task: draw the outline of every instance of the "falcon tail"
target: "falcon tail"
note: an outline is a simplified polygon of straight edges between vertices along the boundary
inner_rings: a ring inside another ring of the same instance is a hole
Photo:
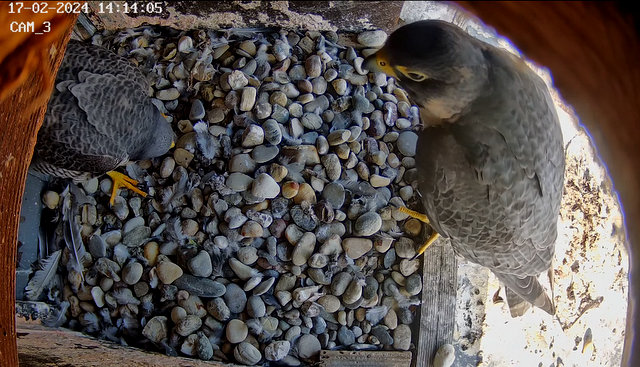
[[[496,273],[496,276],[503,282],[506,287],[506,296],[510,311],[512,317],[522,316],[531,304],[543,310],[551,315],[555,315],[555,307],[536,277],[532,276],[521,278],[514,275]]]

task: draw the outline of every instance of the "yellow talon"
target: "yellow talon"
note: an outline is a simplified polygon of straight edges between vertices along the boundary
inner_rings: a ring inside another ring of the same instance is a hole
[[[126,175],[116,171],[111,171],[106,173],[112,180],[112,191],[110,199],[110,205],[113,205],[115,201],[119,187],[125,187],[135,192],[144,197],[148,194],[138,188],[134,185],[138,185],[138,181],[131,178]]]
[[[416,255],[411,259],[413,260],[415,259],[424,253],[429,246],[439,238],[439,234],[435,231],[430,237],[430,238],[426,240],[424,244],[418,249]]]
[[[426,215],[412,210],[407,208],[408,207],[399,207],[398,210],[403,213],[408,215],[413,218],[420,220],[421,222],[429,224],[429,220]]]

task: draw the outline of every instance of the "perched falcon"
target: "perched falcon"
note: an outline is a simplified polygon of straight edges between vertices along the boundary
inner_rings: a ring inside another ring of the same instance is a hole
[[[112,205],[119,186],[125,186],[145,196],[146,194],[135,187],[136,181],[114,170],[130,161],[152,158],[166,153],[173,143],[174,135],[170,125],[148,96],[149,85],[141,71],[128,61],[101,47],[71,40],[56,78],[55,88],[50,99],[42,127],[38,133],[32,165],[36,170],[56,176],[80,181],[107,173],[113,178]]]
[[[450,239],[456,253],[471,261],[491,269],[507,288],[507,298],[512,316],[523,315],[530,303],[551,314],[555,312],[554,306],[536,277],[550,268],[557,234],[556,226],[563,188],[564,154],[562,135],[552,99],[545,84],[522,60],[507,52],[475,39],[459,28],[447,22],[430,20],[408,24],[393,32],[382,49],[367,59],[367,68],[395,77],[419,107],[424,128],[419,134],[416,163],[419,174],[419,186],[429,223],[438,234]]]

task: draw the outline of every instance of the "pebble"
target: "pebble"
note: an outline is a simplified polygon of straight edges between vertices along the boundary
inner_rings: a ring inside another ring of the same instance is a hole
[[[234,356],[237,362],[242,363],[246,365],[254,365],[258,363],[262,358],[260,351],[251,344],[247,342],[242,342],[235,347],[234,352]]]
[[[202,321],[199,316],[193,315],[188,315],[183,318],[176,324],[175,328],[175,332],[181,336],[187,336],[193,333],[197,330],[202,326]]]
[[[359,236],[367,237],[372,235],[378,232],[382,226],[382,219],[378,213],[374,212],[367,212],[358,217],[354,225],[354,233]]]
[[[234,283],[229,283],[226,287],[226,291],[224,295],[224,299],[229,309],[233,313],[238,313],[242,312],[245,308],[247,302],[247,298],[246,294],[243,289]]]
[[[313,335],[309,334],[301,335],[297,342],[298,356],[303,359],[309,359],[314,357],[320,353],[321,347],[320,343],[317,337]]]
[[[189,120],[199,120],[204,118],[206,113],[205,109],[201,100],[197,99],[196,99],[192,101],[191,107],[189,113]]]
[[[198,277],[188,274],[184,274],[172,283],[179,289],[187,291],[191,294],[206,298],[214,297],[218,297],[224,294],[226,290],[225,286],[219,282],[206,278]]]
[[[202,250],[188,262],[188,267],[192,275],[200,277],[207,277],[211,275],[212,271],[212,264],[210,255],[206,251]]]
[[[198,357],[203,360],[210,360],[213,356],[214,353],[213,348],[209,339],[203,332],[198,332],[197,335],[198,337],[196,347]]]
[[[143,272],[143,267],[140,263],[136,262],[131,262],[126,265],[122,270],[122,281],[130,285],[132,285],[138,282],[142,276]]]
[[[411,331],[409,325],[402,324],[397,326],[393,333],[393,340],[394,338],[393,347],[397,350],[409,350],[411,343]]]
[[[444,344],[439,347],[434,358],[433,363],[433,367],[451,367],[455,360],[455,350],[452,344]]]
[[[231,312],[226,304],[222,298],[214,298],[209,300],[207,304],[207,312],[217,320],[222,321],[227,321],[231,316]]]
[[[345,304],[349,305],[354,303],[361,298],[363,288],[361,284],[357,279],[353,279],[349,284],[346,289],[342,297]]]
[[[339,298],[334,295],[328,294],[319,298],[317,302],[323,307],[327,313],[332,313],[338,311],[341,305]]]
[[[294,265],[300,266],[305,264],[314,251],[315,247],[316,240],[316,236],[311,232],[306,232],[300,239],[296,245],[293,250],[292,257],[292,261]]]
[[[359,258],[365,254],[373,248],[373,243],[370,239],[364,238],[360,238],[353,237],[349,238],[342,239],[342,247],[345,252],[350,258],[355,260]]]
[[[171,262],[167,261],[163,261],[158,264],[156,268],[158,277],[162,283],[167,284],[172,284],[176,279],[180,278],[183,274],[183,270],[177,265]]]
[[[254,124],[250,124],[244,131],[242,138],[242,147],[254,147],[259,145],[264,142],[264,130],[259,126]]]
[[[280,187],[276,181],[272,177],[265,173],[260,173],[253,182],[251,192],[253,196],[268,199],[274,198],[278,195],[280,191]]]
[[[286,340],[277,340],[279,341],[274,341],[267,345],[264,350],[264,356],[266,360],[273,361],[279,361],[286,357],[290,350],[290,342]]]
[[[145,326],[142,331],[142,335],[151,341],[155,343],[159,343],[163,341],[167,337],[168,333],[167,317],[163,316],[155,316],[147,322]]]
[[[248,328],[246,324],[242,321],[237,319],[232,319],[227,323],[226,332],[225,334],[227,339],[230,343],[235,344],[242,342],[245,340],[248,334]]]
[[[169,101],[178,99],[180,96],[180,92],[175,88],[170,88],[168,89],[161,90],[157,92],[156,93],[156,98],[163,101]]]
[[[388,36],[386,32],[381,30],[376,30],[374,31],[367,31],[360,33],[357,37],[357,41],[363,46],[373,48],[378,48],[383,46],[386,41]]]
[[[405,131],[399,134],[397,142],[397,148],[400,153],[405,156],[411,157],[415,156],[418,137],[418,135],[411,131]]]
[[[259,318],[265,316],[266,312],[266,308],[265,304],[259,296],[250,296],[247,301],[247,314],[251,317],[255,318]]]
[[[235,258],[229,258],[229,265],[234,273],[242,280],[247,280],[255,275],[254,269],[244,264],[240,261]]]

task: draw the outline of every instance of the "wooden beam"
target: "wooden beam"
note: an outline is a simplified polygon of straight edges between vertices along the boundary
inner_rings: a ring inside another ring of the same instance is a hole
[[[640,39],[637,26],[640,19],[623,11],[624,2],[547,2],[457,1],[459,5],[475,14],[485,23],[493,27],[502,35],[507,37],[529,58],[551,70],[555,86],[564,98],[576,111],[581,121],[588,129],[612,177],[615,188],[618,192],[623,206],[627,231],[630,241],[628,248],[630,261],[630,291],[625,348],[623,366],[640,366],[640,349],[638,345],[640,334],[640,225],[640,146],[640,71],[638,64],[640,57]]]
[[[453,343],[453,334],[455,326],[456,297],[457,289],[457,261],[453,249],[448,241],[440,238],[423,254],[423,277],[422,302],[420,313],[418,343],[416,350],[416,367],[427,367],[432,365],[433,357],[440,346],[447,343]]]
[[[244,367],[240,365],[178,357],[172,357],[161,354],[123,346],[107,341],[94,339],[81,333],[63,329],[53,329],[42,326],[39,321],[29,322],[19,319],[17,323],[18,329],[17,336],[19,351],[20,366],[35,367],[89,367],[104,366],[155,367],[176,366],[187,367]]]

